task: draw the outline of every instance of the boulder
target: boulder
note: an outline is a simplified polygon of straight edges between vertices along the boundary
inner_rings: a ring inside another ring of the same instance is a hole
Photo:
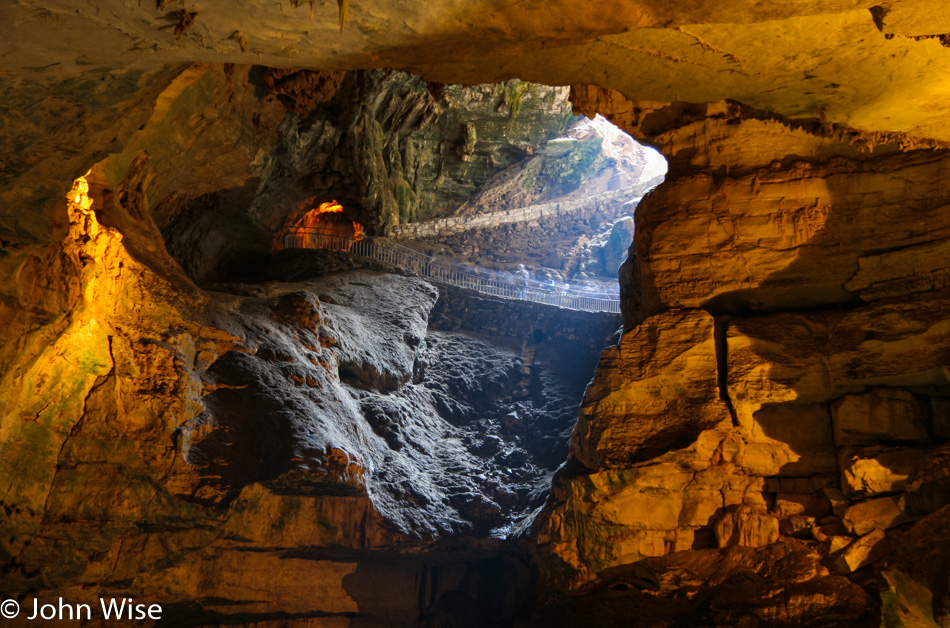
[[[779,519],[773,515],[758,511],[754,506],[743,505],[729,509],[716,523],[714,529],[719,548],[723,548],[737,545],[747,547],[760,547],[777,541],[779,537]]]
[[[581,573],[598,573],[605,569],[682,550],[715,547],[718,543],[712,526],[725,510],[732,513],[729,524],[738,529],[736,540],[759,544],[778,535],[778,518],[766,514],[768,506],[764,498],[764,479],[738,472],[729,459],[735,434],[728,419],[714,429],[704,431],[689,447],[669,452],[644,465],[622,469],[610,469],[587,475],[561,474],[554,479],[551,500],[534,523],[533,534],[545,550],[556,553],[560,562],[571,566]],[[772,530],[764,533],[754,530],[759,514]],[[733,535],[723,528],[723,539]],[[745,514],[757,513],[751,520]]]
[[[865,394],[846,395],[832,404],[835,440],[838,445],[875,444],[881,441],[902,441],[919,442],[927,439],[927,431],[925,425],[927,407],[908,391],[901,389],[875,389]]]
[[[885,449],[879,448],[847,449],[842,452],[842,486],[851,494],[872,495],[902,491],[909,476],[920,462],[922,454],[920,450],[911,448]]]
[[[843,522],[853,534],[864,535],[873,530],[885,530],[913,520],[905,512],[903,506],[904,498],[899,496],[888,496],[858,503],[848,508],[843,517]]]
[[[793,536],[799,538],[807,538],[815,526],[815,521],[814,517],[803,515],[793,515],[780,520],[780,534],[783,536]]]
[[[836,570],[842,574],[849,574],[876,561],[885,556],[889,549],[885,531],[880,530],[874,530],[849,544],[835,559],[834,564]]]
[[[717,367],[713,316],[700,310],[666,312],[649,318],[624,334],[619,345],[607,348],[587,390],[571,445],[571,458],[590,469],[621,467],[637,461],[647,460],[669,450],[688,446],[701,432],[729,419],[729,410],[721,398],[717,384]]]
[[[849,545],[853,541],[853,537],[838,535],[830,537],[828,540],[829,548],[830,553],[837,553]]]

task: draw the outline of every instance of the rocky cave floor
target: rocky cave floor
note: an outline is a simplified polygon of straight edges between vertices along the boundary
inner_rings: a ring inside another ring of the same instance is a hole
[[[563,464],[583,393],[603,346],[612,340],[620,319],[617,315],[573,312],[526,303],[499,301],[460,289],[438,288],[412,276],[331,252],[290,251],[276,255],[260,275],[293,277],[292,281],[212,284],[209,293],[222,309],[236,313],[254,350],[226,352],[207,367],[206,412],[177,436],[192,443],[184,456],[211,481],[198,492],[210,496],[204,505],[227,509],[250,482],[282,497],[368,495],[385,526],[404,538],[402,551],[313,548],[289,552],[303,560],[355,561],[371,580],[393,587],[394,580],[423,577],[417,606],[398,613],[393,610],[407,604],[402,584],[387,594],[355,581],[344,587],[361,602],[351,625],[498,626],[530,618],[538,580],[524,539],[537,511],[546,503],[554,470]],[[169,621],[178,625],[271,621],[272,614],[212,611],[216,604],[173,604]],[[192,436],[211,424],[210,437]],[[358,460],[343,451],[359,451]]]
[[[544,502],[553,472],[567,457],[567,446],[585,384],[598,353],[591,346],[576,364],[564,360],[562,343],[578,345],[579,340],[547,339],[547,332],[538,328],[522,339],[461,330],[447,331],[429,328],[428,319],[438,297],[437,289],[419,279],[369,270],[354,270],[301,282],[218,286],[244,298],[234,305],[244,317],[278,320],[309,349],[282,342],[266,332],[260,335],[255,353],[231,352],[219,357],[207,370],[216,390],[207,397],[208,419],[225,423],[223,442],[211,438],[191,447],[189,456],[213,466],[216,458],[242,450],[240,473],[247,473],[254,460],[260,463],[259,475],[239,477],[223,467],[213,474],[230,499],[249,481],[272,480],[268,476],[307,468],[307,451],[321,452],[329,445],[314,438],[326,426],[356,425],[368,490],[381,513],[403,533],[422,538],[450,535],[504,538]],[[313,365],[329,361],[327,351],[335,355],[335,370]],[[319,332],[307,327],[319,321]],[[290,457],[294,465],[276,461]]]
[[[211,438],[193,438],[185,459],[215,481],[211,506],[228,507],[251,482],[281,496],[368,495],[387,526],[415,541],[402,550],[310,548],[290,552],[298,560],[355,561],[371,581],[423,576],[442,583],[414,583],[429,596],[400,619],[391,613],[406,593],[394,590],[367,603],[365,583],[350,582],[344,589],[359,592],[361,611],[352,624],[416,623],[426,626],[575,626],[596,614],[598,626],[630,625],[672,628],[706,626],[878,626],[900,603],[906,614],[923,613],[924,594],[904,580],[882,590],[877,573],[864,567],[892,559],[892,578],[901,578],[898,567],[919,561],[914,550],[940,532],[941,522],[917,528],[895,508],[898,491],[922,450],[907,446],[928,441],[932,428],[916,417],[889,429],[894,442],[882,445],[862,419],[865,409],[835,413],[851,423],[839,440],[853,443],[847,450],[851,498],[862,498],[851,508],[832,477],[773,479],[768,510],[783,513],[781,520],[754,508],[726,509],[706,536],[696,534],[691,549],[602,570],[597,580],[566,597],[547,594],[538,605],[538,554],[527,537],[535,516],[547,500],[553,474],[564,461],[588,377],[619,319],[609,315],[582,315],[529,304],[494,301],[460,289],[438,288],[410,275],[394,274],[331,252],[287,252],[274,259],[265,273],[292,276],[293,281],[209,286],[220,306],[238,315],[255,350],[225,353],[207,368],[211,391],[197,424],[216,423]],[[172,618],[184,625],[269,621],[273,616],[231,612],[209,616],[209,604],[176,606]],[[816,481],[830,498],[835,511],[804,495]],[[837,465],[819,443],[804,464]],[[584,477],[584,469],[569,464],[559,470],[560,483]],[[695,445],[664,457],[687,465]],[[851,544],[851,534],[873,532]],[[897,397],[895,403],[913,403],[913,397]],[[241,459],[237,474],[229,461]]]

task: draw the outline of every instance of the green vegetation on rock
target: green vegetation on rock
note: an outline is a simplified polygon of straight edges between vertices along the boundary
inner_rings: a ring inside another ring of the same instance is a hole
[[[545,148],[544,153],[530,160],[524,168],[523,187],[527,192],[539,187],[550,190],[554,195],[568,193],[576,189],[583,181],[608,164],[602,159],[602,139],[588,142],[568,141],[551,143]]]
[[[515,79],[506,83],[504,89],[505,105],[509,108],[511,117],[514,118],[518,116],[522,109],[524,95],[529,91],[531,84],[517,79]]]
[[[397,177],[393,179],[393,191],[398,209],[400,223],[405,223],[412,222],[415,218],[416,202],[415,195],[410,185],[405,179]]]

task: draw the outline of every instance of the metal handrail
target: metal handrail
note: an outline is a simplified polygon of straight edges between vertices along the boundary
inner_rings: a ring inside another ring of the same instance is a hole
[[[300,229],[284,235],[282,242],[283,249],[321,249],[339,251],[381,262],[410,271],[437,282],[473,290],[496,297],[534,302],[570,309],[597,312],[620,312],[619,286],[617,292],[603,291],[603,286],[587,287],[582,283],[569,284],[553,282],[543,282],[510,274],[506,279],[499,279],[497,273],[483,269],[472,270],[461,264],[442,258],[427,255],[396,243],[379,239],[366,239],[356,240],[350,237],[329,235],[317,229]]]
[[[506,224],[525,221],[530,218],[518,213],[520,210],[533,209],[532,215],[536,218],[545,216],[545,211],[551,208],[561,208],[554,212],[560,215],[573,213],[581,210],[581,201],[588,201],[608,197],[628,200],[626,204],[632,201],[638,202],[644,194],[664,181],[665,175],[659,175],[645,181],[641,181],[618,189],[600,192],[572,201],[559,200],[520,208],[484,213],[468,217],[464,221],[459,215],[425,221],[394,225],[391,230],[394,237],[428,237],[437,235],[444,229],[457,232],[488,228],[489,225]],[[515,219],[511,214],[518,214]]]

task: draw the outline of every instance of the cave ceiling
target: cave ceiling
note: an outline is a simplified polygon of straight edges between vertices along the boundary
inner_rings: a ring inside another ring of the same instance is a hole
[[[902,148],[941,146],[950,140],[950,21],[942,3],[927,0],[802,2],[742,0],[738,2],[603,1],[579,5],[558,1],[497,2],[466,0],[422,2],[341,1],[346,10],[341,30],[341,6],[334,2],[275,1],[107,0],[96,2],[17,0],[0,6],[5,31],[0,44],[0,242],[50,242],[50,211],[76,178],[107,156],[128,153],[137,132],[168,114],[174,100],[211,65],[229,64],[328,70],[390,68],[409,71],[436,83],[475,84],[517,78],[549,85],[590,85],[613,89],[647,111],[667,102],[710,103],[732,100],[771,116],[832,124],[864,135],[866,146],[898,140]],[[202,175],[195,187],[180,178],[219,168],[201,150],[190,152],[188,136],[171,137],[173,150],[149,150],[153,170],[163,164],[179,164],[188,172],[155,177],[153,183],[200,194],[205,186],[224,188],[229,171],[245,166],[235,177],[247,182],[269,144],[284,111],[251,85],[247,92],[263,99],[246,107],[248,126],[234,137],[244,152],[231,159],[224,174]],[[220,108],[187,121],[194,129],[228,114]],[[653,140],[645,126],[619,123],[648,143]],[[597,104],[574,102],[589,115],[598,109]],[[174,104],[198,112],[209,103]],[[653,143],[671,158],[678,148]],[[159,188],[152,188],[152,202],[160,202]],[[242,109],[233,96],[231,110]]]
[[[888,131],[950,141],[950,49],[944,45],[950,24],[944,3],[931,0],[756,1],[738,0],[734,2],[639,0],[581,3],[552,0],[502,2],[481,0],[385,1],[349,1],[342,31],[337,3],[296,0],[199,1],[105,0],[91,4],[63,0],[15,0],[0,9],[6,27],[0,49],[0,82],[9,96],[11,88],[31,92],[96,72],[131,83],[165,63],[222,62],[322,69],[399,68],[435,81],[472,84],[516,77],[546,84],[588,83],[615,89],[633,100],[709,102],[731,99],[792,118],[815,117],[869,131]]]

